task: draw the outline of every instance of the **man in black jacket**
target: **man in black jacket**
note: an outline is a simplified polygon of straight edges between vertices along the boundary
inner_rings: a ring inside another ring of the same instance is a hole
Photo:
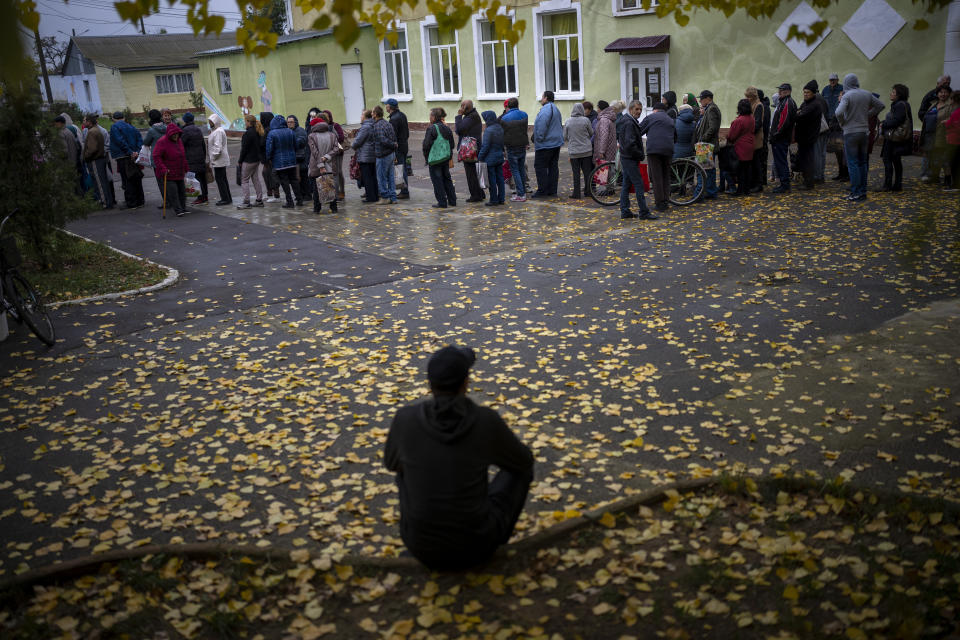
[[[637,218],[651,220],[655,220],[659,218],[651,213],[645,201],[644,184],[638,165],[645,157],[641,130],[638,120],[643,110],[642,104],[635,99],[628,107],[628,115],[623,116],[616,122],[617,138],[620,148],[622,171],[622,184],[620,201],[621,219]],[[630,211],[629,193],[631,184],[635,189],[639,213],[637,214]]]
[[[823,111],[816,81],[812,80],[804,86],[803,93],[804,100],[796,113],[795,138],[798,146],[797,161],[797,167],[803,174],[803,184],[801,188],[805,190],[812,189],[815,183],[817,145],[820,134],[821,122],[825,116]]]
[[[473,349],[448,345],[434,353],[428,362],[427,371],[433,397],[398,410],[391,425],[384,451],[384,462],[387,469],[395,473],[399,491],[401,537],[412,555],[433,570],[457,570],[470,568],[487,560],[499,546],[507,542],[521,513],[533,475],[533,455],[494,410],[474,404],[466,395],[470,368],[476,359]],[[500,471],[488,485],[488,469],[491,464]]]
[[[388,98],[385,102],[389,116],[389,121],[395,132],[397,140],[396,163],[404,167],[403,175],[404,181],[404,186],[397,195],[398,199],[410,199],[409,182],[406,170],[406,160],[408,153],[409,128],[407,118],[405,114],[399,110],[398,101],[392,98]]]
[[[208,184],[206,178],[206,162],[207,152],[203,132],[195,123],[195,118],[192,113],[188,112],[181,117],[184,124],[181,134],[181,141],[183,145],[189,170],[194,173],[201,186],[201,195],[193,201],[191,205],[208,204]]]
[[[792,88],[789,83],[783,83],[779,88],[779,101],[771,119],[770,140],[774,158],[774,171],[781,184],[772,190],[773,193],[780,193],[789,192],[791,188],[791,176],[789,160],[789,146],[792,141],[797,111],[797,106],[791,96]]]
[[[455,119],[455,130],[458,136],[457,149],[463,144],[463,139],[469,137],[475,139],[478,152],[482,135],[482,120],[471,100],[464,100],[461,104]],[[470,197],[466,202],[479,202],[485,200],[485,193],[480,185],[476,160],[468,161],[463,161]]]

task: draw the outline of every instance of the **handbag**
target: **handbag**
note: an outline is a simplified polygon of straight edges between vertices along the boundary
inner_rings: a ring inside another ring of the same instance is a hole
[[[477,162],[479,149],[476,138],[467,136],[462,139],[458,152],[458,160],[461,162]]]
[[[713,169],[715,166],[714,157],[714,146],[712,143],[702,142],[698,142],[693,146],[695,147],[696,161],[703,169]]]
[[[145,145],[142,145],[138,153],[138,156],[135,162],[138,165],[145,167],[152,167],[152,148]]]
[[[821,116],[821,120],[819,133],[821,134],[826,132],[830,130],[830,127],[823,113]]]
[[[844,151],[843,140],[843,132],[831,131],[830,135],[827,140],[826,149],[827,153],[835,153]]]
[[[726,147],[722,148],[718,154],[720,170],[730,173],[735,173],[738,169],[740,161],[735,152],[735,148],[731,145]]]
[[[205,177],[207,184],[211,184],[215,181],[215,177],[213,169],[210,165],[206,165],[206,177]]]
[[[357,181],[361,179],[361,173],[358,161],[356,155],[352,155],[350,160],[349,167],[349,174],[351,179]]]
[[[886,134],[887,139],[892,142],[904,142],[911,138],[912,134],[912,120],[908,117],[899,125]]]
[[[452,159],[450,144],[448,140],[440,133],[439,125],[435,124],[436,137],[431,146],[428,155],[427,161],[430,166],[444,163]]]

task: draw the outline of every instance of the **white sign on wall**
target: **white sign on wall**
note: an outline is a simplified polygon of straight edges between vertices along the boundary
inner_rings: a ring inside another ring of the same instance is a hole
[[[896,35],[907,22],[884,0],[865,0],[858,10],[853,14],[848,22],[841,29],[869,60],[873,60],[879,53]]]
[[[785,20],[776,32],[777,36],[800,61],[806,60],[825,38],[832,32],[828,26],[816,41],[808,45],[805,40],[788,39],[788,33],[791,26],[795,25],[802,31],[810,31],[811,26],[821,19],[811,5],[805,1],[800,3],[797,7]]]

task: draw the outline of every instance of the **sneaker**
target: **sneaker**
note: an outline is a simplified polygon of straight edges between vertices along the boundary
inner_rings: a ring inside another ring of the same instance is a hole
[[[513,202],[526,202],[527,198],[524,196],[514,196],[509,199]]]
[[[382,205],[396,204],[396,200],[389,200],[384,198],[377,201],[377,204]]]
[[[244,202],[238,205],[237,204],[237,209],[248,209],[252,208],[252,206],[250,202]]]
[[[255,207],[264,207],[264,202],[261,200],[256,200],[253,204],[252,206]]]
[[[279,202],[279,198],[276,198],[271,196],[266,199],[266,203],[274,203]]]
[[[203,204],[207,204],[208,200],[202,197],[198,197],[192,202],[191,203],[192,206],[202,205]]]
[[[181,211],[179,211],[175,212],[177,217],[182,217],[188,212],[185,210]]]

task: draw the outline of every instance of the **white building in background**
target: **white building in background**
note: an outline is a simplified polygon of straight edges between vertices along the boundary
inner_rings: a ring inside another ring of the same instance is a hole
[[[95,63],[83,55],[79,48],[70,46],[68,51],[61,74],[50,74],[49,79],[53,100],[74,103],[85,113],[101,114],[102,108],[97,80]],[[42,93],[44,90],[42,76],[39,80]]]

